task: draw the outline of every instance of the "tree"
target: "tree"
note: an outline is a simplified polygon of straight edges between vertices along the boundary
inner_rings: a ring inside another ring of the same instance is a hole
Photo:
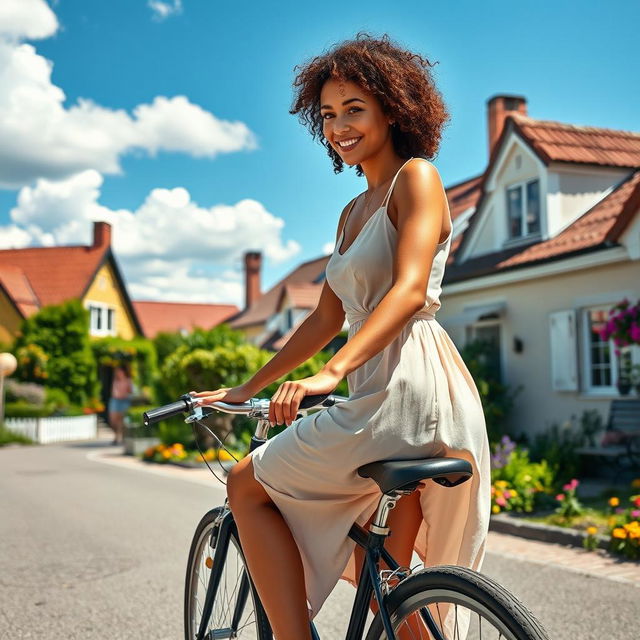
[[[71,300],[61,304],[45,306],[35,314],[24,320],[14,346],[19,363],[16,378],[26,382],[45,382],[47,387],[62,389],[74,404],[83,405],[98,395],[98,386],[96,363],[90,346],[89,327],[89,312],[84,308],[79,300]],[[45,365],[45,374],[32,360],[37,356]],[[44,352],[46,359],[41,358]]]

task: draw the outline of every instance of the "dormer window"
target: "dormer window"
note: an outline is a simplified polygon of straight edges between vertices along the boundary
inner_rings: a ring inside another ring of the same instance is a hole
[[[541,232],[540,231],[540,205],[539,180],[535,179],[527,182],[516,183],[506,189],[507,200],[508,232],[509,238],[517,238]]]

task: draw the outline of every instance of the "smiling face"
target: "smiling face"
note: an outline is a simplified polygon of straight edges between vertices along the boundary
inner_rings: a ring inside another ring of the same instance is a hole
[[[323,84],[320,96],[321,114],[323,121],[323,134],[345,163],[352,165],[357,165],[367,158],[377,153],[387,144],[391,145],[390,119],[383,111],[379,101],[376,97],[360,88],[357,84],[349,81],[330,79]]]

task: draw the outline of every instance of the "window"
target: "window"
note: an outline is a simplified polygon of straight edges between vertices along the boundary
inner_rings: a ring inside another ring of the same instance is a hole
[[[106,304],[97,302],[89,302],[88,307],[90,318],[90,335],[97,336],[116,335],[115,308],[109,307]]]
[[[594,393],[618,394],[616,386],[624,360],[632,364],[640,361],[640,347],[634,345],[628,348],[624,348],[619,356],[615,354],[615,345],[612,338],[605,342],[600,335],[600,331],[607,321],[609,310],[614,303],[610,305],[601,305],[583,310],[583,318],[585,377],[585,387],[584,391]]]
[[[540,232],[540,204],[539,181],[540,180],[536,179],[531,181],[519,183],[506,189],[507,198],[508,236],[512,238],[522,237]]]

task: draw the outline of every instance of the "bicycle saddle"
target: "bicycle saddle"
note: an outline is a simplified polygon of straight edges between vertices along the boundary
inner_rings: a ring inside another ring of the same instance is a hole
[[[414,490],[423,479],[431,479],[444,487],[453,487],[465,482],[473,473],[472,466],[469,461],[463,459],[447,457],[435,458],[409,460],[390,460],[378,461],[366,464],[358,468],[358,474],[362,477],[374,479],[384,494],[396,490]]]

